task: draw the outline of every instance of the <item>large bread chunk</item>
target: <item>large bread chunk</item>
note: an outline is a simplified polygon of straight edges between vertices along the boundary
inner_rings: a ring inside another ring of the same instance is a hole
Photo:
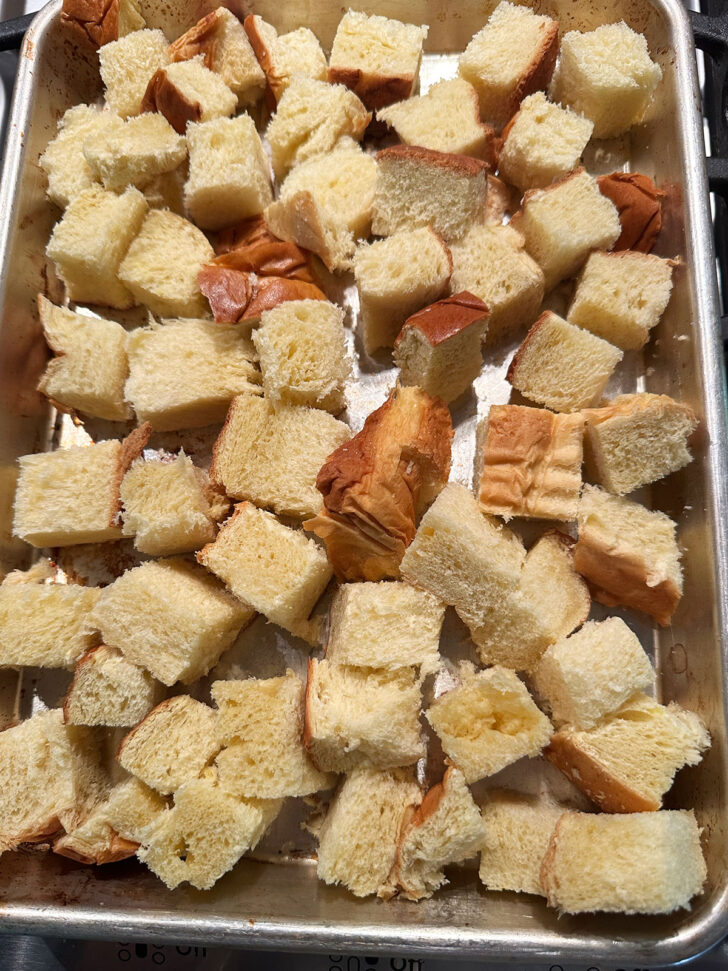
[[[188,123],[204,122],[217,118],[231,116],[237,107],[237,97],[224,82],[221,76],[208,69],[201,56],[187,61],[175,62],[157,70],[148,83],[142,103],[142,112],[160,112],[179,135],[184,135]]]
[[[328,74],[326,57],[315,34],[308,27],[301,27],[280,36],[274,27],[258,15],[252,14],[245,17],[244,27],[267,82],[267,96],[268,106],[272,109],[279,100],[294,74],[300,74],[321,81],[326,81]]]
[[[171,172],[178,168],[187,157],[187,149],[184,141],[160,114],[146,113],[111,126],[107,125],[97,131],[91,131],[83,141],[83,153],[87,163],[95,176],[106,188],[119,192],[131,185],[144,189],[158,176]]]
[[[99,50],[99,60],[101,77],[104,84],[106,101],[112,109],[124,118],[140,114],[147,86],[154,73],[170,62],[167,40],[160,29],[136,31],[102,46]]]
[[[94,184],[95,177],[84,156],[83,148],[86,138],[93,134],[100,134],[108,128],[114,129],[119,123],[119,118],[114,111],[105,112],[92,105],[80,104],[67,109],[59,121],[57,134],[48,144],[38,163],[46,174],[48,179],[47,194],[51,201],[64,209],[75,195]]]

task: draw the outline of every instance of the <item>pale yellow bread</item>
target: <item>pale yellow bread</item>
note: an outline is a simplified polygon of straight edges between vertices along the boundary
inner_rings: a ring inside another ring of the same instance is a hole
[[[145,670],[133,664],[116,651],[103,645],[98,645],[85,653],[77,662],[73,679],[63,704],[64,720],[66,724],[91,726],[130,727],[141,721],[163,697],[163,687]]]
[[[118,115],[113,111],[102,111],[93,105],[80,104],[67,109],[59,121],[57,133],[49,142],[39,160],[39,164],[47,176],[47,194],[50,200],[61,208],[65,208],[74,196],[84,189],[91,187],[96,181],[94,173],[87,163],[83,150],[85,139],[93,135],[100,135],[108,129],[114,130],[121,123]]]
[[[100,47],[99,58],[101,78],[104,84],[106,101],[111,108],[124,118],[140,114],[142,103],[148,83],[157,70],[168,64],[170,60],[167,41],[163,33],[157,29],[143,29]]]
[[[90,132],[83,141],[83,155],[94,177],[103,184],[105,188],[119,192],[132,185],[143,189],[158,176],[175,171],[187,158],[187,148],[184,138],[177,134],[162,115],[155,113],[146,113],[112,126],[105,126],[99,130]]]

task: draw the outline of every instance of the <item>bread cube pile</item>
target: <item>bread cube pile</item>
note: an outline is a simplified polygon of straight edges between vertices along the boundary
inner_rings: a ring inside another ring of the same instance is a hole
[[[426,27],[349,10],[326,53],[309,24],[283,34],[255,13],[242,22],[221,6],[179,37],[146,26],[133,1],[119,5],[118,24],[80,20],[67,0],[62,18],[76,40],[97,47],[105,104],[69,107],[40,161],[58,217],[47,250],[66,300],[38,296],[39,321],[52,355],[37,388],[80,424],[112,430],[87,445],[20,457],[13,533],[49,555],[45,565],[9,574],[0,587],[0,666],[73,671],[65,702],[0,732],[0,851],[35,842],[84,863],[101,864],[136,855],[169,887],[209,888],[258,844],[291,800],[308,799],[320,879],[362,897],[424,899],[447,885],[447,868],[478,856],[483,888],[539,895],[561,912],[667,913],[688,906],[707,879],[694,812],[662,808],[677,772],[700,761],[711,739],[697,714],[653,697],[656,671],[633,629],[637,620],[668,626],[684,592],[677,523],[633,493],[687,466],[698,421],[689,405],[649,391],[603,398],[624,360],[646,344],[670,301],[674,261],[650,252],[659,241],[662,193],[645,174],[618,172],[597,179],[581,162],[593,139],[624,137],[645,119],[662,74],[643,37],[621,23],[560,35],[555,20],[502,1],[461,53],[456,78],[419,87]],[[218,663],[258,613],[305,662],[274,677]],[[453,435],[476,434],[460,422],[481,373],[505,361],[513,398],[481,401],[476,470],[453,468]],[[92,558],[124,543],[134,561],[97,586],[57,567],[74,548]],[[367,383],[368,414],[359,422],[351,408],[355,378],[394,360],[397,381]],[[168,447],[192,429],[213,446],[203,449]],[[561,788],[538,783],[555,770],[565,777]]]

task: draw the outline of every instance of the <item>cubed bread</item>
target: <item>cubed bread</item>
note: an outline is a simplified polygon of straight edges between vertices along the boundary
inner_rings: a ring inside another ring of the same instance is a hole
[[[308,619],[312,609],[331,579],[332,571],[324,552],[316,542],[306,537],[304,533],[283,525],[272,514],[256,508],[251,502],[243,502],[236,506],[233,515],[221,528],[216,540],[197,554],[198,560],[224,581],[235,596],[266,616],[268,620],[311,642],[317,640],[318,630]]]
[[[162,695],[161,687],[147,671],[133,664],[117,651],[104,645],[100,645],[91,649],[78,660],[71,685],[63,705],[65,724],[91,726],[130,727],[142,720],[161,699]]]
[[[388,238],[359,246],[354,257],[354,274],[359,294],[365,350],[370,354],[382,347],[392,347],[405,321],[411,314],[444,295],[452,272],[452,257],[442,238],[429,227],[410,230],[401,230]]]
[[[341,584],[330,608],[326,660],[332,664],[391,670],[407,667],[418,667],[423,674],[433,673],[440,667],[439,640],[446,607],[430,593],[401,582],[365,582]]]
[[[679,403],[668,396],[642,393],[620,396],[604,407],[585,410],[586,427],[585,454],[587,471],[591,479],[613,493],[626,494],[675,472],[693,460],[687,444],[699,421],[690,407]]]
[[[154,113],[147,113],[112,126],[106,126],[99,130],[91,130],[83,140],[83,154],[87,164],[96,179],[103,183],[105,188],[119,192],[132,185],[144,189],[156,176],[173,171],[185,160],[187,153],[185,142],[161,115]]]
[[[547,87],[551,79],[558,51],[558,23],[550,18],[536,14],[527,7],[501,2],[494,10],[485,26],[473,37],[459,60],[458,74],[471,84],[478,93],[482,119],[500,129],[513,116],[525,96]]]
[[[545,311],[532,326],[513,358],[506,376],[511,385],[532,401],[558,412],[575,412],[594,404],[600,397],[623,354],[617,347],[572,324],[550,311]]]
[[[587,623],[578,631],[552,645],[546,650],[533,674],[533,684],[538,696],[547,706],[556,725],[566,724],[579,729],[590,729],[604,716],[614,711],[637,692],[647,690],[654,685],[655,674],[649,659],[637,637],[619,617],[611,617],[603,621]]]
[[[39,382],[38,389],[59,407],[114,421],[122,421],[131,418],[132,412],[124,396],[124,387],[128,374],[127,333],[121,325],[113,321],[79,314],[62,307],[55,306],[40,293],[37,299],[38,312],[46,341],[54,354]]]
[[[232,116],[237,108],[237,97],[225,83],[221,76],[205,67],[203,56],[187,60],[175,62],[157,70],[148,83],[141,106],[143,112],[160,112],[179,135],[184,135],[188,122],[205,122],[216,118]]]
[[[553,98],[571,107],[594,122],[594,138],[608,138],[620,135],[642,120],[653,93],[662,77],[661,68],[650,57],[645,36],[634,31],[623,22],[606,24],[587,32],[568,31],[561,40],[559,65],[554,75],[551,93]]]
[[[145,219],[148,207],[143,195],[135,188],[129,188],[121,195],[105,190],[100,186],[93,186],[76,194],[68,205],[62,218],[55,226],[46,250],[47,256],[56,264],[56,271],[65,284],[69,299],[81,303],[97,303],[121,309],[132,307],[135,297],[120,278],[120,267],[133,239],[137,236]]]
[[[582,472],[584,417],[579,413],[571,415],[554,414],[548,410],[511,405],[492,405],[487,416],[484,437],[478,499],[482,512],[502,516],[507,521],[513,517],[519,517],[568,521],[576,519],[578,501],[582,483]]]
[[[546,291],[550,290],[562,280],[575,275],[593,250],[609,250],[620,236],[621,228],[617,207],[599,191],[596,179],[580,168],[544,189],[535,189],[526,193],[518,220],[518,230],[523,234],[527,251],[544,272]]]
[[[587,261],[578,280],[576,291],[567,315],[569,321],[624,349],[639,349],[647,342],[651,329],[657,325],[669,302],[672,286],[672,272],[676,262],[646,253],[624,251],[615,253],[593,252]]]
[[[550,102],[542,91],[526,97],[504,133],[505,138],[498,160],[499,173],[508,182],[523,191],[545,187],[568,174],[579,165],[582,154],[592,134],[593,124],[588,118]]]
[[[249,115],[244,114],[234,118],[218,118],[200,123],[190,123],[186,129],[190,156],[189,176],[185,188],[185,203],[190,216],[198,226],[207,229],[217,229],[262,212],[272,200],[269,165],[253,121]]]
[[[425,713],[451,763],[463,774],[466,782],[470,783],[494,774],[522,757],[538,755],[551,738],[552,726],[548,719],[537,707],[526,688],[513,671],[499,666],[476,672],[470,664],[462,663],[460,669],[460,684],[436,699]]]
[[[418,83],[422,47],[428,32],[428,26],[417,26],[392,19],[349,9],[339,23],[331,51],[328,76],[330,81],[343,83],[357,94],[367,108],[373,110],[411,96]]]
[[[566,813],[559,820],[553,833],[541,868],[541,879],[549,904],[563,913],[578,913],[604,911],[631,914],[662,914],[688,907],[691,899],[701,892],[706,876],[706,868],[700,844],[700,831],[693,811],[663,811],[656,813],[637,813],[619,816],[584,813]]]
[[[426,754],[419,719],[421,702],[419,681],[412,668],[402,668],[392,671],[347,666],[324,660],[310,659],[308,669],[304,737],[305,745],[314,764],[323,771],[348,772],[360,765],[386,769],[414,764]]]
[[[489,311],[485,303],[466,290],[438,301],[409,317],[406,321],[394,344],[394,362],[400,369],[400,382],[405,385],[415,385],[448,403],[456,399],[468,389],[480,372],[482,365],[482,345],[487,331]]]
[[[167,805],[165,799],[158,793],[133,776],[128,776],[112,789],[102,804],[109,825],[123,838],[139,843],[146,828],[166,810]]]
[[[128,345],[130,373],[125,392],[140,421],[149,421],[156,431],[165,431],[202,426],[223,421],[231,401],[237,394],[261,394],[260,374],[254,363],[255,350],[243,329],[205,320],[172,319],[130,332]]]
[[[120,650],[128,660],[149,670],[154,677],[169,687],[179,680],[188,685],[206,674],[254,615],[253,609],[230,596],[220,584],[203,570],[180,557],[146,562],[127,571],[104,590],[88,622],[101,632],[104,643]]]
[[[210,476],[212,481],[224,487],[226,494],[235,499],[245,499],[280,514],[302,517],[314,515],[320,510],[323,500],[316,486],[317,474],[329,455],[350,438],[350,431],[347,425],[321,410],[297,405],[280,405],[276,408],[267,399],[241,394],[232,400],[225,423],[214,446]]]
[[[676,523],[662,512],[649,510],[638,503],[610,494],[596,486],[585,486],[579,505],[578,520],[578,539],[574,550],[576,569],[587,579],[593,598],[609,606],[622,605],[643,611],[654,618],[661,626],[667,626],[682,596],[683,580],[680,561],[681,553],[676,542]]]
[[[108,129],[112,130],[122,123],[114,111],[100,111],[96,106],[80,104],[69,108],[60,119],[56,136],[49,142],[38,162],[48,177],[47,194],[51,201],[63,209],[81,191],[90,187],[96,182],[95,177],[84,156],[83,149],[85,140],[93,135],[99,137]]]
[[[72,36],[79,45],[96,50],[103,45],[146,27],[146,23],[137,0],[63,0],[60,18],[60,22],[65,32]]]
[[[332,787],[334,777],[321,772],[314,767],[305,750],[303,740],[305,686],[289,668],[283,677],[237,681],[215,681],[211,689],[212,697],[219,709],[216,731],[223,748],[216,759],[220,787],[233,795],[268,799],[306,795]]]
[[[372,231],[375,235],[390,236],[401,230],[412,230],[428,226],[447,241],[458,239],[464,235],[471,225],[483,223],[487,186],[487,164],[481,160],[462,155],[456,156],[416,146],[395,145],[378,152],[376,188],[373,205]]]
[[[151,209],[167,209],[181,216],[185,216],[184,199],[184,188],[188,167],[184,162],[175,170],[156,176],[141,190]]]
[[[613,248],[614,251],[632,250],[644,253],[650,253],[658,238],[662,224],[662,200],[666,197],[666,193],[655,185],[652,179],[642,173],[617,171],[607,175],[599,176],[597,180],[600,191],[615,204],[619,213],[621,233]]]
[[[326,300],[326,296],[317,285],[292,277],[276,275],[258,275],[257,271],[241,270],[222,264],[220,260],[239,259],[227,254],[204,266],[197,277],[201,291],[208,300],[216,321],[226,323],[246,322],[249,328],[258,322],[263,312],[273,309],[284,302],[307,299]],[[241,261],[248,262],[244,256]]]
[[[301,27],[280,36],[275,28],[258,15],[252,14],[245,17],[244,26],[267,83],[269,106],[274,107],[289,84],[293,74],[300,74],[316,80],[326,81],[328,77],[326,57],[316,36],[308,27]]]
[[[103,45],[99,50],[99,59],[101,78],[104,84],[106,101],[113,111],[125,118],[142,113],[142,104],[149,81],[156,72],[170,62],[167,40],[161,30],[137,30],[115,41]]]
[[[253,332],[252,339],[258,354],[265,397],[274,405],[293,405],[320,408],[337,415],[345,405],[344,387],[351,370],[343,324],[344,314],[340,307],[327,301],[301,300],[286,302],[271,310],[262,313],[260,325]]]
[[[202,318],[209,314],[208,305],[199,288],[197,276],[202,266],[214,256],[214,250],[203,233],[189,221],[174,213],[162,210],[151,210],[146,216],[136,237],[131,244],[119,268],[119,277],[133,295],[136,301],[144,304],[156,315]]]
[[[422,796],[420,788],[409,773],[383,771],[361,766],[356,768],[345,778],[331,803],[318,835],[317,872],[319,879],[328,884],[344,884],[355,896],[362,897],[374,894],[386,898],[391,897],[394,888],[392,880],[401,828],[408,812],[420,803]]]

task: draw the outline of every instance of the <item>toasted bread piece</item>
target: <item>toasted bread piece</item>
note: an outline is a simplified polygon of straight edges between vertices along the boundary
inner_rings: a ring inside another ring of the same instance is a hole
[[[614,251],[630,250],[647,253],[652,251],[662,227],[662,200],[667,194],[658,188],[652,180],[644,174],[636,173],[615,172],[611,174],[598,177],[597,181],[600,191],[613,202],[619,213],[621,233],[613,248]]]
[[[103,45],[99,50],[99,61],[101,77],[105,88],[105,98],[110,108],[123,118],[139,115],[143,111],[142,104],[148,84],[157,71],[170,63],[167,40],[161,30],[155,29],[136,30],[122,38]]]
[[[46,192],[51,201],[63,209],[79,192],[94,185],[96,180],[94,173],[87,163],[83,150],[85,140],[92,135],[100,136],[108,129],[113,130],[121,124],[119,117],[114,111],[100,111],[96,106],[80,104],[67,109],[59,121],[57,134],[48,144],[38,163],[46,174],[48,182]]]
[[[146,27],[146,22],[141,13],[138,0],[63,0],[61,15],[61,23],[66,32],[80,44],[94,49]]]
[[[160,112],[179,135],[185,134],[187,124],[191,122],[205,122],[216,118],[232,116],[237,106],[237,97],[225,83],[220,75],[208,69],[203,62],[203,56],[187,60],[175,62],[157,70],[148,83],[141,106],[143,112]]]
[[[259,321],[262,313],[288,301],[309,299],[314,300],[327,300],[326,296],[317,285],[286,276],[270,275],[258,275],[249,271],[241,271],[215,262],[204,265],[197,276],[199,288],[208,300],[216,321],[232,323],[246,321],[252,325]]]
[[[118,652],[102,644],[86,652],[78,661],[72,682],[63,705],[64,720],[66,724],[91,726],[130,727],[141,721],[162,698],[162,686],[152,678],[148,672],[131,663]]]
[[[264,73],[267,84],[268,105],[273,108],[289,84],[293,74],[300,74],[316,80],[326,81],[328,77],[328,69],[325,55],[315,34],[308,27],[301,27],[280,36],[275,28],[257,15],[251,14],[245,17],[244,27],[259,63]]]
[[[143,189],[157,176],[171,172],[180,166],[187,156],[187,149],[184,141],[160,114],[148,113],[132,118],[115,126],[107,126],[99,130],[90,132],[83,141],[83,153],[90,170],[105,188],[119,192],[132,185]]]

